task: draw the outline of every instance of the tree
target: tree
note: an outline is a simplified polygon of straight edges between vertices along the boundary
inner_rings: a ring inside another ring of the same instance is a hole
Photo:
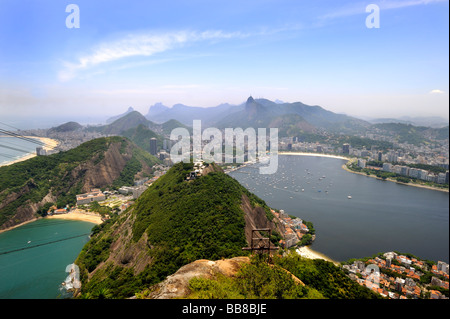
[[[399,182],[404,183],[409,183],[410,181],[410,179],[406,177],[400,176],[399,176],[395,179]]]

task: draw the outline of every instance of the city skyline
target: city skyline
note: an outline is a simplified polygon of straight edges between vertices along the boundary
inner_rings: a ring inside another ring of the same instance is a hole
[[[248,96],[321,106],[330,111],[361,117],[438,116],[448,119],[449,86],[448,81],[448,0],[364,1],[282,1],[210,2],[200,1],[152,3],[141,1],[94,2],[80,1],[73,2],[79,7],[80,28],[67,28],[66,20],[72,12],[66,12],[67,3],[38,4],[31,1],[4,1],[0,6],[0,97],[0,117],[8,119],[24,118],[24,114],[36,117],[73,117],[83,115],[106,117],[122,113],[131,106],[145,115],[151,105],[160,102],[170,107],[178,103],[194,106],[211,107],[223,103],[242,104]],[[367,28],[366,21],[370,14],[365,10],[372,2],[380,8],[380,28]]]

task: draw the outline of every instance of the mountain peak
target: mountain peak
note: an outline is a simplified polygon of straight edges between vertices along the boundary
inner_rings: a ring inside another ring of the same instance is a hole
[[[264,113],[264,107],[256,101],[254,100],[252,96],[250,96],[247,101],[245,106],[245,110],[247,113],[248,119],[250,119],[255,118],[258,114],[259,113]]]
[[[119,115],[114,116],[107,119],[106,122],[108,124],[109,124],[126,115],[130,113],[135,111],[133,107],[130,106],[127,110],[127,111]]]
[[[150,106],[150,109],[156,109],[163,108],[167,108],[167,106],[165,106],[162,102],[158,102],[154,104],[155,105]]]

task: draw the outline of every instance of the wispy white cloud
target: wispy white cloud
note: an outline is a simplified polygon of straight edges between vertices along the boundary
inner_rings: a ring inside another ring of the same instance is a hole
[[[431,91],[430,94],[444,94],[445,92],[441,90],[437,89],[435,89]]]
[[[379,5],[380,9],[395,9],[414,6],[425,5],[443,2],[448,2],[448,0],[415,0],[397,1],[383,0],[381,1],[380,1],[378,5]]]
[[[393,0],[384,0],[376,1],[376,0],[371,2],[376,5],[382,10],[388,10],[404,8],[416,6],[433,4],[447,2],[450,0]],[[318,18],[322,21],[324,21],[338,18],[342,18],[360,14],[366,14],[365,10],[367,6],[370,2],[358,2],[360,3],[355,3],[350,6],[341,8],[334,11],[321,16]]]
[[[209,40],[224,40],[249,36],[250,35],[239,32],[226,32],[219,30],[209,30],[204,32],[186,31],[182,31],[162,33],[147,33],[131,34],[113,41],[105,42],[100,44],[91,50],[91,53],[83,55],[74,62],[64,62],[62,70],[59,73],[59,80],[64,81],[72,79],[81,71],[89,69],[106,63],[137,56],[148,57],[163,52],[177,48],[190,43]]]

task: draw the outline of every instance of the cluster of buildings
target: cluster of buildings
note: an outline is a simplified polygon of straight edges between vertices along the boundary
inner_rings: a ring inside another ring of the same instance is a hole
[[[426,181],[433,182],[440,184],[449,184],[449,172],[436,174],[427,170],[415,168],[410,167],[402,165],[394,165],[390,163],[383,163],[383,168],[381,169],[385,172],[389,172],[398,174],[404,176],[408,177],[415,178]]]
[[[21,135],[37,136],[46,137],[54,139],[58,141],[58,145],[52,150],[45,150],[39,147],[36,150],[36,155],[41,156],[50,155],[62,151],[66,151],[74,148],[78,146],[87,141],[105,136],[105,135],[98,132],[92,132],[83,130],[79,130],[64,132],[60,132],[50,129],[34,129],[30,130],[25,130],[21,131]]]
[[[133,199],[136,199],[147,189],[148,185],[142,185],[138,186],[122,186],[122,187],[118,189],[118,192],[123,195],[129,195],[131,194]]]
[[[201,176],[202,176],[204,168],[206,167],[203,161],[199,161],[194,163],[193,170],[189,172],[190,173],[186,176],[186,180],[188,181],[193,180]]]
[[[99,189],[91,189],[91,191],[87,193],[76,195],[77,206],[78,205],[86,205],[91,203],[95,201],[99,202],[104,200],[106,199],[106,195]]]
[[[130,200],[136,199],[154,182],[161,176],[165,173],[167,168],[162,166],[158,166],[155,170],[155,176],[151,178],[145,178],[135,181],[134,186],[123,186],[118,189],[118,191],[109,191],[107,190],[103,192],[99,189],[91,189],[91,191],[87,193],[76,195],[77,206],[86,205],[96,201],[99,202],[103,202],[115,194],[119,194],[125,196],[120,200],[114,200],[112,204],[117,204],[120,210],[123,211],[128,208],[131,204]],[[100,205],[105,205],[110,206],[109,203],[104,203]]]
[[[377,257],[370,259],[366,262],[359,260],[354,261],[352,265],[344,265],[343,268],[347,270],[350,278],[380,294],[381,296],[392,299],[406,299],[410,298],[415,299],[423,298],[436,299],[449,299],[438,290],[431,289],[430,287],[437,286],[448,290],[449,280],[449,266],[447,263],[440,261],[430,269],[428,264],[423,261],[398,254],[394,252],[388,252],[383,255],[384,258]],[[437,276],[432,277],[430,284],[425,284],[420,282],[421,277],[430,272]],[[388,272],[382,272],[381,269],[388,270]]]
[[[382,169],[381,167],[368,166],[366,160],[358,157],[357,164],[361,169],[368,168],[375,170],[386,172],[393,173],[403,176],[430,182],[441,184],[449,184],[449,172],[443,173],[435,173],[428,170],[410,167],[405,165],[395,165],[391,163],[383,163]]]
[[[303,236],[309,232],[308,227],[304,224],[302,219],[298,218],[292,218],[282,210],[279,211],[279,213],[274,210],[271,210],[272,213],[278,220],[283,226],[284,230],[284,234],[281,234],[284,239],[280,240],[280,245],[285,248],[289,248],[294,246],[300,242]]]
[[[172,141],[167,139],[164,139],[162,148],[158,151],[157,140],[156,138],[151,138],[149,142],[150,148],[150,154],[154,155],[155,156],[166,166],[172,166],[173,162],[171,160],[170,154],[170,150],[172,146]]]
[[[427,146],[415,146],[408,144],[395,144],[400,149],[384,151],[378,150],[374,146],[367,150],[364,146],[360,149],[354,148],[349,144],[345,143],[340,147],[324,144],[305,142],[300,142],[298,138],[282,138],[279,144],[280,150],[297,151],[328,154],[339,154],[351,156],[358,158],[358,166],[363,169],[367,167],[366,165],[367,161],[375,161],[384,162],[382,168],[370,167],[372,169],[388,172],[395,173],[403,176],[440,184],[449,184],[449,173],[436,173],[424,169],[414,168],[404,165],[397,165],[391,164],[399,162],[406,164],[422,164],[440,167],[449,170],[449,157],[445,147],[431,149]]]

